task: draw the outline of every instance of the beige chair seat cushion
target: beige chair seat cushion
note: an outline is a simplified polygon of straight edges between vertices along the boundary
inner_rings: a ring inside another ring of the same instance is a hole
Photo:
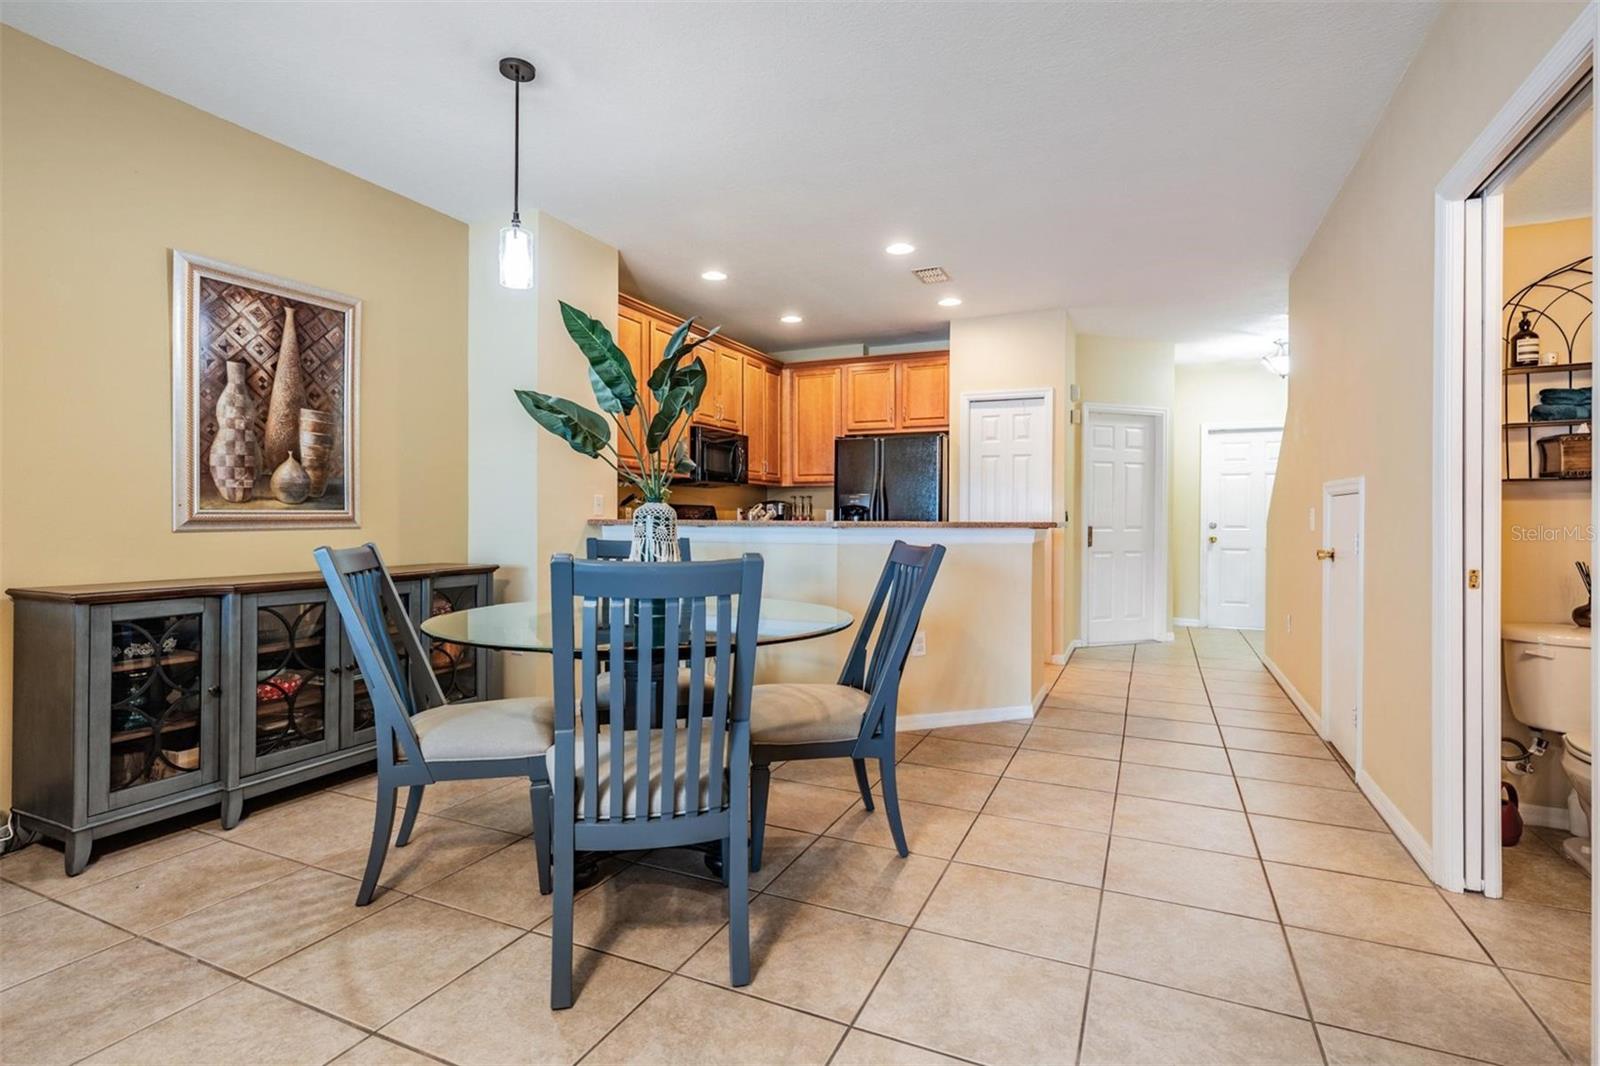
[[[416,714],[411,719],[426,761],[454,761],[527,758],[543,755],[554,742],[554,707],[552,699],[540,697],[457,703],[438,706]]]
[[[688,802],[687,755],[689,750],[687,727],[682,725],[675,730],[674,789],[665,813],[706,811],[709,807],[710,718],[702,721],[698,779],[692,804]],[[598,731],[597,760],[598,818],[612,818],[611,777],[611,729],[603,727]],[[621,733],[624,749],[623,818],[637,817],[637,731],[627,730]],[[663,731],[651,729],[648,792],[649,817],[663,815]],[[584,742],[580,725],[575,734],[574,772],[577,818],[587,817],[584,799],[585,786]],[[548,774],[554,780],[556,752],[552,747],[545,755]],[[723,758],[727,759],[729,738],[724,735]]]
[[[612,676],[609,671],[596,675],[596,706],[608,710],[611,702],[611,686]],[[691,697],[691,668],[686,665],[680,667],[678,674],[677,707],[686,708]],[[714,691],[715,659],[708,658],[705,663],[705,672],[706,678],[704,692],[708,696]],[[631,690],[626,694],[630,711],[635,705],[637,693]]]
[[[822,743],[855,739],[859,735],[863,716],[869,701],[868,693],[843,685],[785,683],[753,686],[751,709],[751,739],[753,744],[772,745]]]

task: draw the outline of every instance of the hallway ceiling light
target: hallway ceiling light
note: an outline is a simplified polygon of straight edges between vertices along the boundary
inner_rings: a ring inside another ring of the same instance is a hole
[[[704,271],[701,275],[702,279],[711,282],[719,282],[727,280],[728,275],[724,272],[720,270],[713,269]]]
[[[781,322],[787,324],[797,324],[803,321],[802,316],[796,313],[791,312],[783,314],[780,318]]]
[[[938,302],[939,306],[946,307],[954,307],[962,304],[961,298],[954,296],[948,296],[941,298]]]
[[[900,256],[910,254],[916,250],[914,245],[907,242],[898,241],[890,244],[885,248],[886,253],[891,255]]]
[[[499,281],[502,286],[513,289],[531,289],[534,281],[533,236],[521,228],[519,210],[520,170],[520,90],[522,84],[534,80],[536,73],[534,66],[527,60],[508,56],[499,62],[500,73],[515,84],[514,113],[513,183],[513,212],[510,224],[499,232]]]

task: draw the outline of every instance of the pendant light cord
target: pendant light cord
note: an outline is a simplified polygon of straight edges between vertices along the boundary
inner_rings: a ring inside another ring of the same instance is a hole
[[[512,225],[520,225],[519,204],[520,174],[520,95],[521,81],[514,81],[514,180]]]

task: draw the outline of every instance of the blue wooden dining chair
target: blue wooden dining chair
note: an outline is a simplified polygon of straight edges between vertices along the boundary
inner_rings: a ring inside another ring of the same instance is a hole
[[[551,1007],[558,1010],[572,1005],[573,852],[681,847],[702,842],[721,843],[728,894],[730,977],[736,987],[749,983],[748,890],[749,719],[763,569],[761,557],[702,563],[579,562],[559,554],[551,562],[551,610],[555,704],[555,741],[546,758],[553,791],[552,852],[554,887],[552,938]],[[609,664],[617,713],[607,727],[579,707],[593,707],[602,663]],[[680,722],[674,687],[657,694],[655,676],[673,677],[686,660],[692,688]],[[653,729],[655,707],[663,699],[668,705]],[[633,728],[620,721],[630,710]]]
[[[410,788],[395,847],[408,845],[426,786],[442,780],[528,777],[541,891],[550,891],[550,786],[544,757],[553,740],[553,702],[547,698],[506,699],[447,704],[416,630],[374,543],[347,549],[316,548],[314,556],[336,606],[374,708],[377,733],[377,807],[368,859],[356,903],[365,907],[373,897],[387,852],[399,787]],[[402,652],[409,663],[407,672],[399,665]],[[391,624],[402,647],[397,649],[391,635]]]
[[[885,811],[896,848],[902,857],[908,854],[899,809],[895,775],[895,736],[899,686],[911,643],[946,549],[942,544],[924,547],[894,542],[837,684],[772,683],[754,687],[751,706],[752,810],[751,869],[760,869],[772,761],[850,757],[865,810],[875,810],[864,761],[870,758],[878,760]],[[876,639],[869,652],[868,644],[875,631]]]

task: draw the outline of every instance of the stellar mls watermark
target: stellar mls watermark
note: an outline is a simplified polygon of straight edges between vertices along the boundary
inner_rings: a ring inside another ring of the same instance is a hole
[[[1595,538],[1595,526],[1590,524],[1550,525],[1546,524],[1524,525],[1513,524],[1509,529],[1511,541],[1519,543],[1534,542],[1592,542]]]

